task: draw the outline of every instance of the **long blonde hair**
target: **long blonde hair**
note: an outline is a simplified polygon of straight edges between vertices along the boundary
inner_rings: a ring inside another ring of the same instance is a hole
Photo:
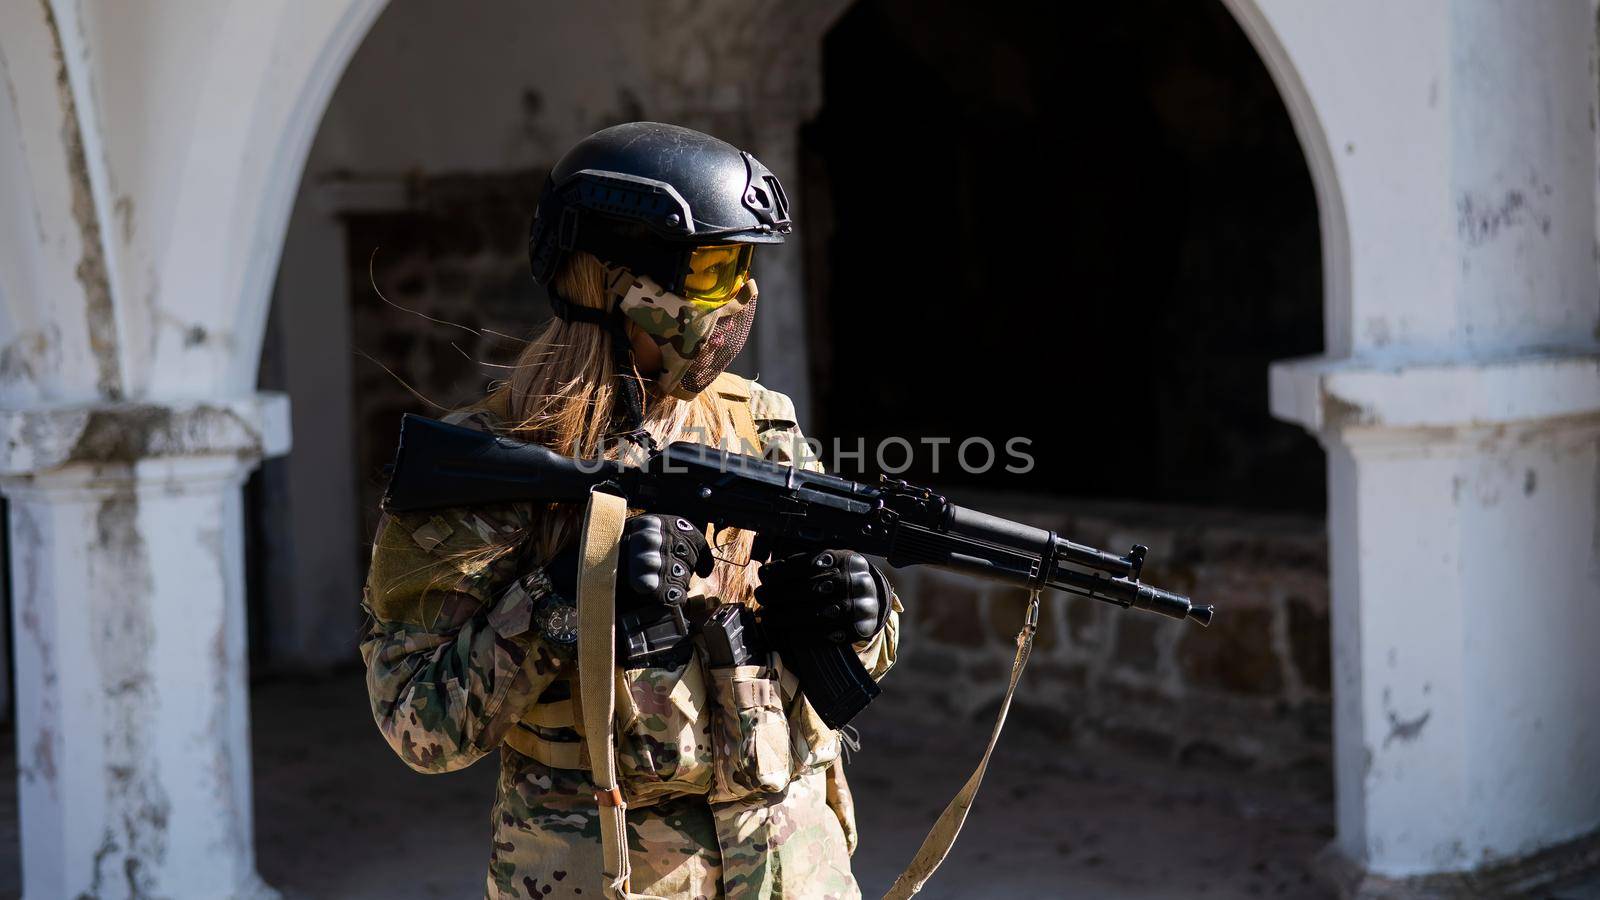
[[[619,398],[619,375],[612,349],[613,333],[599,326],[553,318],[519,354],[506,380],[498,384],[481,404],[503,418],[507,434],[577,458],[617,457],[623,443],[613,431],[613,413]],[[713,444],[722,443],[732,428],[710,390],[688,401],[654,395],[640,373],[630,366],[620,377],[637,379],[646,398],[644,427],[660,445],[675,440],[697,440]],[[717,560],[709,586],[726,602],[753,603],[749,561],[752,534],[730,528],[717,533],[712,550]],[[605,267],[590,253],[571,253],[554,280],[553,290],[572,304],[601,309],[606,305]],[[529,539],[535,559],[546,562],[576,538],[582,511],[570,505],[552,505],[532,535],[519,536],[518,544]]]

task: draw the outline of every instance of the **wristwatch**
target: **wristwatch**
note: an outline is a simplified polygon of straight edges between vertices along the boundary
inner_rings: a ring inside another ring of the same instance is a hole
[[[533,612],[533,621],[544,638],[556,644],[570,645],[576,642],[578,631],[578,613],[573,601],[555,590],[549,590],[536,603]]]

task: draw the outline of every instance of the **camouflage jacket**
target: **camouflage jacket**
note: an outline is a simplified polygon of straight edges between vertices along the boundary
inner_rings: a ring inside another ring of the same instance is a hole
[[[520,547],[498,555],[485,553],[526,532],[537,512],[523,504],[384,517],[377,532],[363,603],[371,618],[362,648],[372,713],[383,736],[407,765],[424,774],[458,770],[499,749],[500,763],[486,895],[492,898],[601,898],[599,827],[591,779],[583,770],[550,767],[502,745],[508,733],[547,691],[554,693],[576,672],[574,649],[544,640],[531,620],[534,604],[551,588]],[[711,734],[665,748],[650,730],[668,728],[679,686],[667,670],[644,670],[618,704],[636,709],[631,726],[619,721],[618,756],[624,783],[641,772],[688,792],[665,791],[630,806],[627,817],[634,892],[669,897],[859,897],[848,863],[855,844],[854,812],[838,753],[838,737],[811,715],[794,723],[796,746],[810,753],[786,789],[718,803],[695,783],[711,761]],[[749,383],[750,409],[764,451],[789,465],[800,434],[788,398]],[[883,632],[856,648],[875,678],[886,672],[897,654],[899,602]],[[810,709],[800,695],[789,708]]]

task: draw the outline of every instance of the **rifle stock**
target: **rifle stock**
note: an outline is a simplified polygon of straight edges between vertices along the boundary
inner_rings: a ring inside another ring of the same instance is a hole
[[[468,506],[521,501],[548,502],[582,502],[594,486],[621,475],[622,465],[608,461],[581,461],[568,458],[544,447],[408,413],[402,417],[401,435],[382,504],[387,511],[402,512],[453,506]]]

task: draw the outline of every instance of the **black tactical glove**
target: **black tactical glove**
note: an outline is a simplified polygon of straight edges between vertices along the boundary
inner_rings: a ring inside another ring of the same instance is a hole
[[[793,554],[762,565],[755,595],[769,624],[788,636],[811,636],[837,644],[851,644],[874,637],[884,626],[891,606],[890,588],[883,574],[862,555],[845,549]]]
[[[658,514],[644,514],[629,519],[625,524],[619,554],[617,586],[618,651],[626,668],[653,666],[672,667],[682,663],[690,650],[689,625],[683,606],[689,592],[691,576],[710,576],[715,561],[702,531],[684,517]]]
[[[706,577],[711,573],[714,560],[703,535],[693,524],[679,517],[654,514],[646,514],[627,519],[619,550],[619,568],[617,582],[617,607],[619,611],[652,609],[681,602],[687,594],[691,574]],[[569,598],[575,597],[578,562],[578,549],[575,544],[567,547],[545,566],[545,572],[556,589]]]
[[[619,612],[680,605],[688,594],[691,576],[709,577],[715,561],[702,531],[688,520],[677,516],[657,514],[644,514],[628,519],[624,527],[619,555],[617,602]]]

